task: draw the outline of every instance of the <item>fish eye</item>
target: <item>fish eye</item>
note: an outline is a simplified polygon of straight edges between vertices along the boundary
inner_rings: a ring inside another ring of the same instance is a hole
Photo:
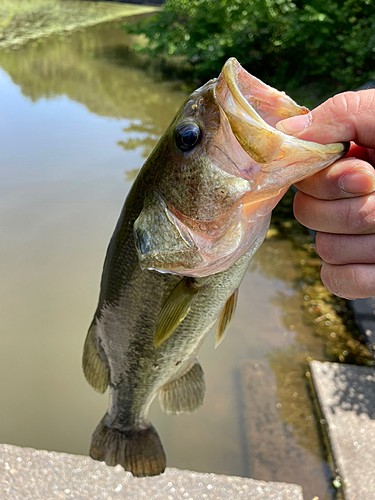
[[[182,123],[176,127],[175,134],[175,142],[177,147],[182,151],[189,151],[198,145],[202,137],[202,133],[200,129],[196,124],[192,123]]]

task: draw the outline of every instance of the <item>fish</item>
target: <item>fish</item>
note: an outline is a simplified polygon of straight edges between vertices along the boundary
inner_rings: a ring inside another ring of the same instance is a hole
[[[149,407],[157,394],[162,409],[169,415],[195,412],[203,403],[205,392],[204,373],[196,355],[206,335],[217,321],[216,346],[222,342],[235,311],[239,286],[254,254],[266,236],[272,211],[290,185],[318,172],[343,156],[348,150],[347,144],[339,143],[324,145],[303,141],[278,131],[275,126],[283,118],[308,113],[307,108],[300,106],[284,93],[272,88],[247,72],[234,57],[225,63],[218,78],[212,79],[191,94],[183,104],[137,176],[126,199],[106,253],[97,308],[86,338],[83,355],[83,369],[86,379],[97,392],[102,393],[109,387],[109,402],[107,411],[92,434],[90,456],[111,466],[120,465],[137,477],[159,475],[166,468],[166,457],[159,435],[148,419]]]

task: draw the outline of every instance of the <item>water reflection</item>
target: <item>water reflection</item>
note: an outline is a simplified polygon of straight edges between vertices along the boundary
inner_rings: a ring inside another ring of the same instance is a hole
[[[131,150],[139,148],[141,149],[143,158],[147,158],[152,151],[154,147],[160,136],[158,132],[156,124],[152,123],[141,123],[133,122],[127,127],[123,129],[128,137],[126,140],[120,141],[119,140],[117,144],[122,147],[126,150]]]
[[[133,182],[135,179],[140,169],[136,168],[136,169],[129,170],[125,172],[125,178],[127,182]]]
[[[93,113],[100,116],[128,120],[128,124],[123,130],[125,138],[116,142],[125,149],[141,148],[143,157],[147,156],[168,124],[176,109],[183,101],[186,94],[176,91],[174,84],[159,81],[154,75],[148,75],[136,66],[137,61],[127,47],[128,36],[120,29],[121,21],[103,24],[84,30],[74,32],[64,37],[57,35],[44,39],[39,42],[33,42],[12,51],[1,51],[1,66],[11,77],[14,83],[20,87],[23,95],[34,102],[42,98],[54,98],[58,96],[65,96],[74,101],[82,104]]]

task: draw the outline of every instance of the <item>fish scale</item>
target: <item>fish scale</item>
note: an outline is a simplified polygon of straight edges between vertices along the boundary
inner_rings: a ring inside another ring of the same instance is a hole
[[[111,465],[120,464],[136,476],[158,475],[165,470],[166,458],[159,436],[148,419],[148,409],[157,393],[164,412],[175,414],[195,411],[203,403],[205,388],[203,371],[197,359],[197,353],[205,337],[214,324],[219,319],[216,343],[221,342],[235,309],[238,288],[253,256],[265,237],[269,225],[271,212],[290,184],[315,173],[345,154],[347,148],[342,143],[324,146],[299,140],[285,135],[273,128],[280,118],[308,112],[284,94],[269,87],[247,73],[235,59],[229,59],[219,76],[193,93],[183,105],[144,165],[131,188],[108,248],[104,265],[98,306],[85,343],[83,362],[85,376],[94,389],[102,393],[109,386],[109,408],[92,435],[90,455]]]

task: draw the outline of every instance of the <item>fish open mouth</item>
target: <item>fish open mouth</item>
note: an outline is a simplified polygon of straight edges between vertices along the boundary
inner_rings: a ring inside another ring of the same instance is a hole
[[[223,77],[232,97],[243,109],[247,115],[247,119],[251,118],[254,122],[263,127],[269,125],[270,129],[274,128],[277,122],[283,119],[294,116],[308,113],[310,111],[306,107],[300,106],[288,96],[284,92],[276,90],[250,74],[241,66],[235,58],[230,58],[225,64],[219,77]],[[217,84],[216,94],[219,98],[220,78]]]
[[[290,185],[320,170],[345,153],[347,146],[341,143],[322,145],[315,143],[301,140],[278,131],[275,127],[279,120],[294,116],[309,113],[308,109],[295,103],[289,96],[267,85],[247,72],[238,62],[235,58],[230,58],[225,64],[215,86],[215,96],[219,105],[225,114],[235,137],[245,151],[258,166],[257,170],[267,174],[278,171],[282,168],[284,181],[280,187]]]
[[[243,148],[256,162],[263,164],[271,162],[277,157],[280,147],[284,141],[283,134],[275,129],[276,123],[285,118],[308,113],[308,109],[298,105],[283,92],[280,92],[265,84],[244,70],[235,58],[231,58],[225,64],[216,85],[215,94],[218,102],[224,111],[229,121],[234,134]]]

